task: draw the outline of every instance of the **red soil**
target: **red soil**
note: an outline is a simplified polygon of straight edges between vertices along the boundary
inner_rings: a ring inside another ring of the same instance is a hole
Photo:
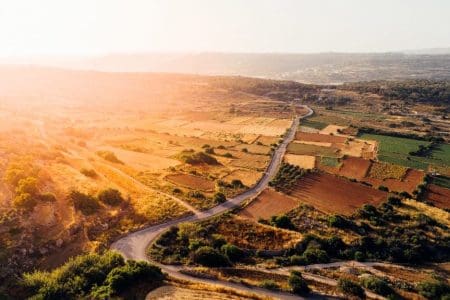
[[[305,176],[300,179],[291,195],[303,202],[309,204],[326,213],[336,213],[349,215],[353,213],[364,204],[371,203],[369,204],[377,205],[386,200],[387,193],[382,191],[370,188],[361,184],[352,182],[326,173],[313,173]]]
[[[388,179],[382,180],[374,178],[369,178],[367,177],[362,180],[369,183],[375,188],[377,188],[381,185],[385,186],[391,191],[401,192],[405,191],[411,194],[423,180],[424,175],[425,175],[423,171],[412,169],[408,169],[404,177],[401,181],[397,179]]]
[[[247,206],[242,210],[239,213],[240,216],[257,220],[261,218],[267,219],[274,215],[277,215],[288,212],[299,205],[299,202],[292,198],[288,196],[281,193],[277,192],[272,189],[265,189],[262,193]]]
[[[188,174],[171,174],[173,175],[168,175],[164,178],[168,181],[177,185],[193,189],[204,191],[210,191],[214,190],[214,186],[215,188],[214,182],[211,181],[201,177]]]
[[[429,184],[427,187],[427,191],[425,197],[426,200],[432,202],[436,207],[443,208],[450,208],[450,189],[447,189],[433,184]]]
[[[339,175],[341,175],[348,178],[353,178],[359,180],[363,179],[366,175],[371,165],[371,161],[361,158],[353,157],[349,157],[345,159],[341,168],[339,171]]]

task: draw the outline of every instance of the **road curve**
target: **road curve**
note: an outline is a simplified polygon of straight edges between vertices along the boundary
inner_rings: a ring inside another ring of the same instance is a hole
[[[287,148],[288,144],[294,139],[296,130],[299,124],[300,119],[308,117],[313,114],[313,110],[304,104],[304,106],[308,111],[308,113],[300,117],[295,118],[283,141],[275,151],[268,167],[263,176],[257,184],[243,193],[231,198],[227,201],[208,210],[192,215],[145,228],[127,235],[118,240],[111,245],[111,249],[120,252],[126,259],[141,260],[149,260],[146,254],[146,250],[149,244],[163,232],[172,226],[185,222],[198,221],[227,211],[239,205],[245,200],[256,196],[265,189],[272,178],[277,172]],[[290,294],[284,293],[273,292],[261,289],[253,288],[250,289],[242,285],[225,282],[220,282],[204,279],[200,279],[179,273],[177,269],[169,266],[151,262],[161,267],[163,271],[174,277],[208,283],[212,283],[241,290],[255,292],[272,297],[287,299],[299,299],[299,297]]]

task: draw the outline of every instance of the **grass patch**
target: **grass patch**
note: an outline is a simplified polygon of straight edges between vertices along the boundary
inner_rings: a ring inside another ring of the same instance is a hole
[[[338,167],[342,164],[341,163],[339,159],[340,158],[332,157],[327,157],[325,156],[320,158],[320,164],[325,166],[334,167]]]
[[[421,145],[424,146],[428,146],[430,142],[408,138],[394,137],[385,135],[371,134],[362,134],[359,138],[367,140],[376,140],[379,144],[378,156],[379,160],[412,168],[418,169],[427,170],[429,165],[444,166],[450,166],[450,144],[439,144],[431,153],[429,157],[425,157],[413,156],[408,153],[417,151]]]
[[[300,126],[302,126],[314,128],[320,130],[324,129],[324,128],[330,124],[323,122],[314,121],[307,119],[305,120],[303,120],[300,122]]]
[[[433,184],[449,189],[450,189],[450,177],[444,176],[437,176],[433,178]]]

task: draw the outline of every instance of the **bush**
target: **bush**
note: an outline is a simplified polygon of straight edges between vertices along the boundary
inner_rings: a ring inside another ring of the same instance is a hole
[[[290,219],[287,215],[281,215],[277,216],[272,216],[271,219],[270,223],[274,226],[280,228],[289,229],[293,229],[294,227],[294,226]]]
[[[233,158],[233,155],[230,153],[228,152],[226,153],[222,156],[229,158]]]
[[[324,250],[313,248],[308,248],[303,254],[303,256],[308,264],[321,263],[328,263],[330,259],[329,258],[327,254]]]
[[[226,197],[223,193],[219,192],[218,192],[214,194],[214,201],[217,203],[223,203],[227,201]]]
[[[288,283],[293,293],[296,294],[302,295],[310,292],[310,289],[305,281],[302,276],[300,272],[292,271],[289,278]]]
[[[221,267],[228,266],[231,264],[230,263],[226,256],[225,256],[212,247],[206,246],[204,246],[199,248],[194,252],[193,257],[193,261],[198,264],[209,267]]]
[[[349,228],[351,224],[351,222],[344,217],[340,215],[333,215],[328,218],[328,220],[329,226],[339,228]]]
[[[242,183],[242,181],[238,179],[233,179],[231,182],[232,187],[235,188],[242,188],[246,186]]]
[[[305,257],[298,255],[294,255],[290,257],[290,264],[293,265],[306,265],[307,263],[307,259],[306,261]]]
[[[87,177],[89,177],[93,178],[97,177],[97,174],[95,170],[94,169],[90,169],[82,168],[79,172]]]
[[[378,187],[379,190],[389,192],[389,188],[385,186],[381,185]]]
[[[272,280],[262,280],[264,281],[260,282],[259,287],[271,290],[279,290],[280,288],[280,287],[277,283]]]
[[[367,256],[363,253],[365,252],[357,251],[354,254],[354,259],[357,261],[364,261],[366,257]]]
[[[364,278],[361,282],[364,287],[378,294],[383,296],[387,296],[395,294],[394,290],[391,288],[385,280],[379,279],[373,276],[369,276],[371,277]]]
[[[94,213],[98,210],[100,206],[97,201],[94,197],[77,191],[72,191],[69,195],[69,197],[71,202],[77,210],[81,211],[84,215],[89,215]]]
[[[55,202],[56,200],[56,196],[54,194],[47,192],[48,193],[44,193],[37,195],[37,199],[40,201],[45,202]]]
[[[338,280],[338,285],[337,285],[339,290],[346,295],[350,295],[359,297],[360,298],[365,298],[365,293],[363,288],[358,284],[350,280],[343,278],[342,278]]]
[[[102,191],[98,194],[98,199],[102,202],[108,205],[112,206],[116,206],[122,203],[124,200],[121,195],[121,194],[118,190],[110,188],[107,189]]]
[[[97,151],[96,154],[106,160],[111,162],[116,163],[123,164],[123,162],[119,160],[115,154],[113,152],[109,151]]]
[[[13,202],[14,207],[15,207],[22,210],[27,210],[27,211],[31,210],[36,206],[37,202],[34,197],[33,197],[28,193],[22,193],[14,197]]]
[[[236,246],[231,244],[224,244],[226,245],[222,245],[221,250],[228,258],[230,261],[235,262],[242,260],[245,256],[245,252],[243,250]]]
[[[190,191],[188,194],[188,196],[196,199],[202,200],[206,199],[206,196],[202,193],[198,191]]]
[[[387,201],[388,203],[389,204],[393,206],[400,206],[401,204],[401,199],[397,197],[393,196],[390,196]]]
[[[214,165],[218,165],[219,163],[215,158],[208,154],[203,152],[197,152],[191,153],[183,152],[180,159],[186,163],[193,165],[202,164]]]
[[[62,266],[50,272],[46,272],[38,271],[24,274],[23,279],[24,285],[28,288],[34,299],[108,299],[129,288],[143,279],[152,281],[154,283],[160,284],[163,279],[163,275],[160,269],[145,262],[137,262],[130,260],[126,262],[120,254],[109,251],[101,255],[97,254],[89,254],[76,257],[71,259]]]
[[[446,282],[436,281],[426,281],[418,284],[417,289],[420,295],[424,296],[428,299],[444,299],[445,295],[447,298],[450,291],[450,287]]]

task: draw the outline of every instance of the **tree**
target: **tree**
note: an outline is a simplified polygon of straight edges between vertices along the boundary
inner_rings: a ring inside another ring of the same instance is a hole
[[[418,284],[417,288],[419,292],[419,294],[427,298],[428,299],[444,299],[443,297],[449,294],[450,292],[450,287],[446,282],[436,281],[426,281]]]
[[[289,278],[288,283],[294,294],[298,294],[300,295],[305,294],[310,292],[310,289],[305,281],[302,276],[300,272],[296,271],[292,271]]]
[[[122,203],[124,200],[121,194],[118,190],[110,188],[109,188],[100,192],[98,196],[98,199],[102,202],[108,205],[112,206],[116,206]]]
[[[369,276],[371,277],[364,278],[361,282],[363,286],[372,291],[380,295],[384,296],[388,296],[394,294],[395,294],[395,292],[388,284],[385,280],[379,279],[373,276]]]

